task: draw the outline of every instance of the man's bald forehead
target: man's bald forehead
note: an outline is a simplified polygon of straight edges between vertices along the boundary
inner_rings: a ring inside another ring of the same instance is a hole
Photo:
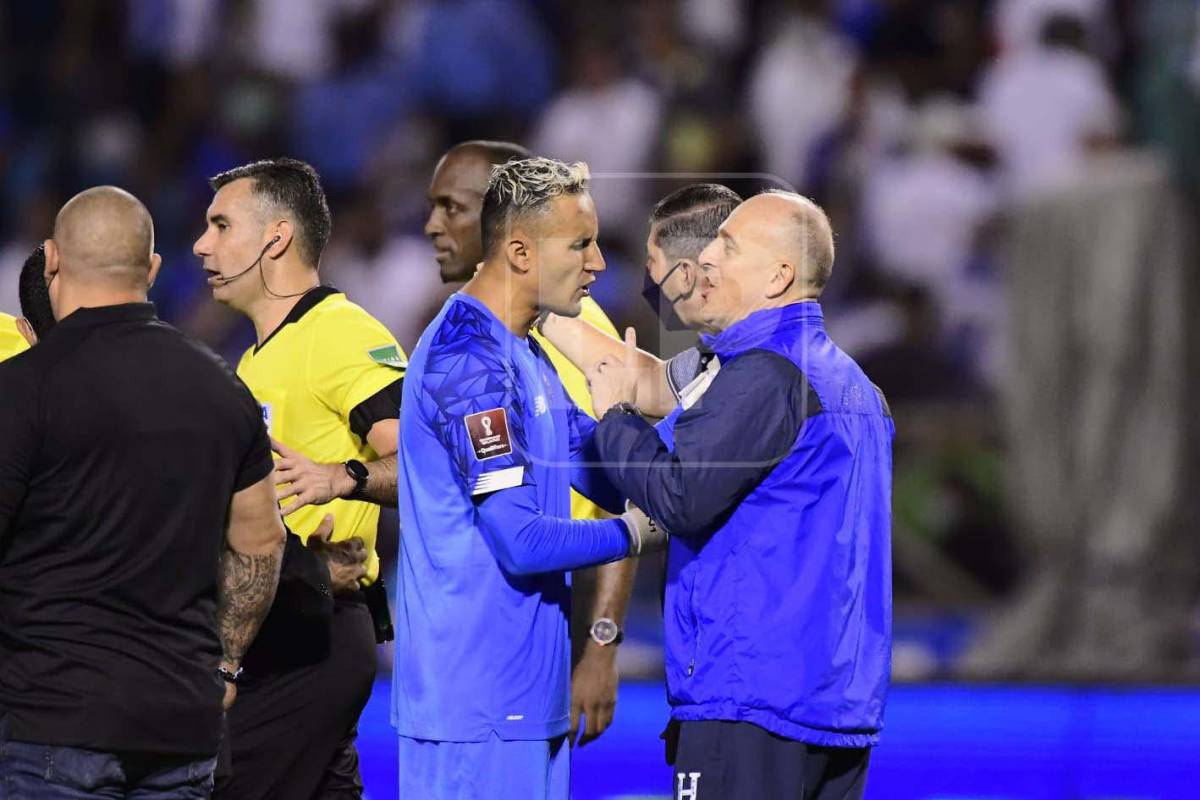
[[[490,165],[501,164],[513,160],[525,159],[530,157],[529,151],[522,146],[512,142],[484,140],[471,140],[456,144],[448,150],[444,157],[458,156],[479,158],[485,161]]]
[[[445,189],[447,181],[457,189],[483,193],[486,189],[492,166],[529,157],[528,151],[521,146],[510,142],[481,140],[470,140],[453,145],[439,160],[434,170],[434,184],[441,180]]]
[[[439,162],[432,177],[429,189],[429,198],[435,202],[443,198],[450,198],[460,203],[480,202],[487,189],[492,164],[482,153],[467,149],[449,151]]]
[[[787,260],[792,261],[800,269],[802,280],[810,286],[818,289],[824,286],[830,276],[834,259],[834,245],[832,227],[826,214],[815,202],[794,192],[770,191],[748,199],[736,210],[766,225],[779,235],[779,244],[788,251]]]
[[[485,182],[492,163],[484,152],[474,148],[465,146],[458,146],[446,152],[438,162],[435,168],[435,174],[445,174],[449,172],[462,173],[469,171],[477,171],[483,174]]]
[[[740,209],[762,213],[773,213],[812,214],[824,218],[824,213],[817,204],[808,198],[797,193],[778,190],[772,190],[753,196],[742,203]]]

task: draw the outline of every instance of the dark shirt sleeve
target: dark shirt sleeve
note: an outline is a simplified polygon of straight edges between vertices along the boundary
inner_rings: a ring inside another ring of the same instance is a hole
[[[525,575],[584,568],[624,558],[628,554],[629,540],[625,523],[619,519],[591,520],[573,520],[546,516],[538,506],[535,486],[522,485],[487,495],[478,505],[481,527],[490,550],[505,573],[511,575]]]
[[[246,435],[242,458],[238,466],[234,484],[234,491],[239,492],[266,478],[271,472],[274,466],[269,435],[262,414],[262,410],[248,389],[243,384],[239,388],[243,392],[246,410]]]
[[[40,440],[37,389],[25,375],[26,371],[18,370],[15,364],[0,364],[0,544],[5,540],[24,501],[31,478]]]
[[[610,513],[616,514],[624,510],[624,497],[611,481],[603,467],[595,441],[596,421],[572,403],[568,413],[570,428],[570,448],[572,463],[571,483],[573,488],[588,499]]]
[[[750,351],[725,364],[701,399],[679,417],[674,430],[675,451],[668,451],[653,427],[641,418],[611,410],[597,426],[596,442],[610,479],[632,502],[665,527],[673,536],[702,540],[718,528],[739,503],[789,453],[807,417],[819,411],[819,404],[803,373],[787,359],[766,351]]]
[[[702,370],[702,364],[701,353],[698,347],[691,347],[679,353],[667,362],[666,374],[669,386],[677,401],[681,398],[682,389],[698,376]]]
[[[380,421],[396,419],[399,417],[403,386],[403,376],[360,403],[352,409],[349,418],[351,430],[364,441],[372,427]]]

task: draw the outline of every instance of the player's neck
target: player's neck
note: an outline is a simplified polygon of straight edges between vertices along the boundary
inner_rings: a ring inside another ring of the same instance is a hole
[[[484,267],[480,269],[474,277],[465,284],[461,291],[483,303],[513,335],[522,338],[527,336],[538,316],[538,309],[533,298],[527,298],[518,283],[512,280],[503,268],[485,263]]]

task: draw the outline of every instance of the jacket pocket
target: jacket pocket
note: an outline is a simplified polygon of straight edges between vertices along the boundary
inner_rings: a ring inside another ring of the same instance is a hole
[[[689,678],[693,676],[696,670],[699,656],[700,636],[700,629],[699,618],[696,612],[695,596],[696,592],[696,581],[694,576],[688,595],[688,613],[691,624],[691,639],[688,656],[688,662],[686,666],[686,674]]]

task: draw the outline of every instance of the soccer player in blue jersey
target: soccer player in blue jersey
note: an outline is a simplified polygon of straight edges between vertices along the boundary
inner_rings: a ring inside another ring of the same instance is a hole
[[[591,284],[606,266],[597,244],[598,222],[587,187],[587,167],[535,157],[494,166],[481,213],[484,260],[478,274],[448,301],[422,336],[409,363],[401,412],[399,503],[403,534],[399,566],[394,715],[399,734],[400,796],[430,798],[476,797],[565,800],[569,790],[569,571],[613,561],[663,547],[666,536],[635,509],[613,520],[571,520],[569,491],[572,486],[608,510],[620,511],[622,500],[603,476],[591,445],[595,422],[572,404],[540,346],[527,334],[541,313],[577,316]]]

